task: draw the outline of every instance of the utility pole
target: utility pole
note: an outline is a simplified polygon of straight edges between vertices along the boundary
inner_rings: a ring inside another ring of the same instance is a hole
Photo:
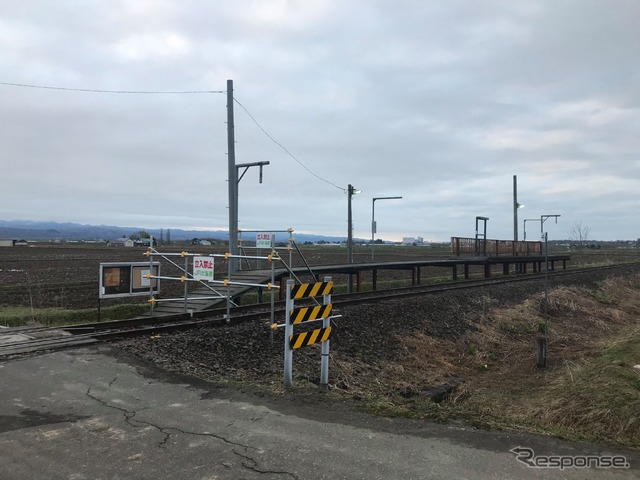
[[[522,204],[518,203],[517,190],[517,176],[513,174],[513,204],[514,226],[513,256],[518,255],[519,251],[518,238],[518,209],[525,206]],[[516,273],[522,273],[522,264],[519,262],[515,262],[515,269]]]
[[[518,216],[517,212],[519,205],[517,199],[517,176],[513,174],[513,203],[514,225],[514,251],[516,247],[515,245],[518,240]]]
[[[237,200],[238,190],[237,171],[235,161],[234,117],[233,80],[227,80],[227,128],[228,150],[228,165],[229,221],[229,252],[233,255],[238,255],[238,223]],[[229,259],[231,273],[238,271],[237,258],[233,257]]]
[[[348,256],[347,263],[353,263],[353,249],[352,230],[353,226],[352,221],[352,197],[354,193],[354,188],[350,183],[348,186],[348,223],[347,250]]]

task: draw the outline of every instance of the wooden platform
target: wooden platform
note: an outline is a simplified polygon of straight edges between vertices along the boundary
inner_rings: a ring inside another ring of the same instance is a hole
[[[355,291],[360,291],[361,273],[370,271],[372,275],[373,289],[377,289],[378,271],[383,270],[405,270],[411,272],[412,285],[421,284],[421,269],[428,267],[451,269],[452,280],[456,280],[462,275],[465,279],[469,279],[471,266],[482,266],[485,279],[491,277],[493,265],[502,265],[502,275],[533,273],[542,272],[545,261],[545,255],[515,255],[517,256],[459,257],[449,259],[416,261],[321,265],[311,267],[317,281],[321,281],[324,276],[333,274],[350,275],[355,279]],[[219,284],[211,284],[211,288],[201,287],[190,293],[186,300],[158,303],[153,313],[160,315],[195,312],[226,305],[226,297],[229,296],[234,299],[245,293],[261,290],[257,286],[235,285],[223,286]],[[245,270],[234,273],[230,283],[236,282],[257,285],[264,285],[263,294],[267,295],[267,284],[272,281],[272,270]],[[290,273],[288,269],[278,268],[273,274],[276,285],[281,287],[276,293],[276,298],[284,299],[283,291],[286,279]],[[555,270],[557,264],[561,264],[563,269],[567,269],[567,263],[570,259],[570,255],[549,255],[547,259],[550,272]],[[294,274],[309,278],[311,274],[307,267],[296,267],[291,269]],[[216,295],[220,298],[208,298]]]

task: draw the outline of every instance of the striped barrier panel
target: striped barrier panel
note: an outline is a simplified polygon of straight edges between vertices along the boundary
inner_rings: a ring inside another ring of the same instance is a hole
[[[303,332],[298,334],[293,335],[290,337],[290,341],[291,349],[295,350],[305,346],[311,345],[320,342],[324,342],[329,340],[331,334],[332,326],[326,327],[307,332]]]
[[[327,295],[331,293],[333,286],[332,280],[327,282],[305,283],[293,286],[291,290],[291,299],[298,299],[308,297],[312,297],[322,295]]]
[[[325,318],[330,316],[332,309],[332,304],[325,305],[321,305],[313,307],[304,307],[299,309],[295,309],[290,312],[291,323],[296,324],[308,321]]]
[[[292,387],[293,383],[292,367],[293,361],[293,351],[305,346],[321,343],[321,367],[320,384],[322,388],[328,389],[329,381],[329,360],[330,338],[332,329],[331,324],[332,315],[331,292],[334,287],[330,277],[325,277],[323,282],[305,283],[296,285],[293,279],[287,279],[286,294],[285,323],[281,326],[285,327],[284,344],[284,387]],[[313,321],[322,321],[322,328],[300,333],[294,335],[294,325]],[[322,305],[318,305],[318,300],[314,300],[317,305],[307,307],[295,308],[295,299],[323,296]],[[273,323],[272,328],[276,331],[279,325]]]

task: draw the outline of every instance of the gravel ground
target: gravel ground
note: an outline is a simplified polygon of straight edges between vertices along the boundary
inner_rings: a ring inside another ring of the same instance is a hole
[[[454,291],[336,308],[333,312],[344,316],[335,320],[331,340],[331,368],[330,381],[332,388],[359,395],[368,389],[367,385],[381,376],[388,378],[389,372],[381,373],[386,367],[406,351],[399,338],[421,334],[440,340],[457,341],[467,332],[473,330],[492,308],[514,306],[535,295],[542,297],[545,282],[542,276],[535,280],[463,291]],[[123,349],[165,369],[214,381],[229,381],[280,389],[282,382],[283,360],[283,335],[281,331],[272,335],[268,318],[263,321],[219,328],[202,328],[157,336],[134,338],[119,342]],[[317,383],[319,376],[320,351],[318,344],[295,351],[293,364],[294,384]],[[596,287],[599,282],[610,276],[635,275],[640,272],[640,265],[617,269],[614,275],[611,271],[589,272],[569,277],[549,278],[550,289],[559,284]],[[457,382],[461,380],[435,375],[434,385],[420,385],[423,391],[450,381]]]

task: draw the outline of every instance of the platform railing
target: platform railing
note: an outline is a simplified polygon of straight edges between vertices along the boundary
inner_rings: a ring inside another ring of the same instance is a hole
[[[482,239],[459,237],[451,237],[451,248],[452,254],[456,256],[465,255],[488,256],[511,255],[542,255],[542,241],[522,241],[486,239]]]

